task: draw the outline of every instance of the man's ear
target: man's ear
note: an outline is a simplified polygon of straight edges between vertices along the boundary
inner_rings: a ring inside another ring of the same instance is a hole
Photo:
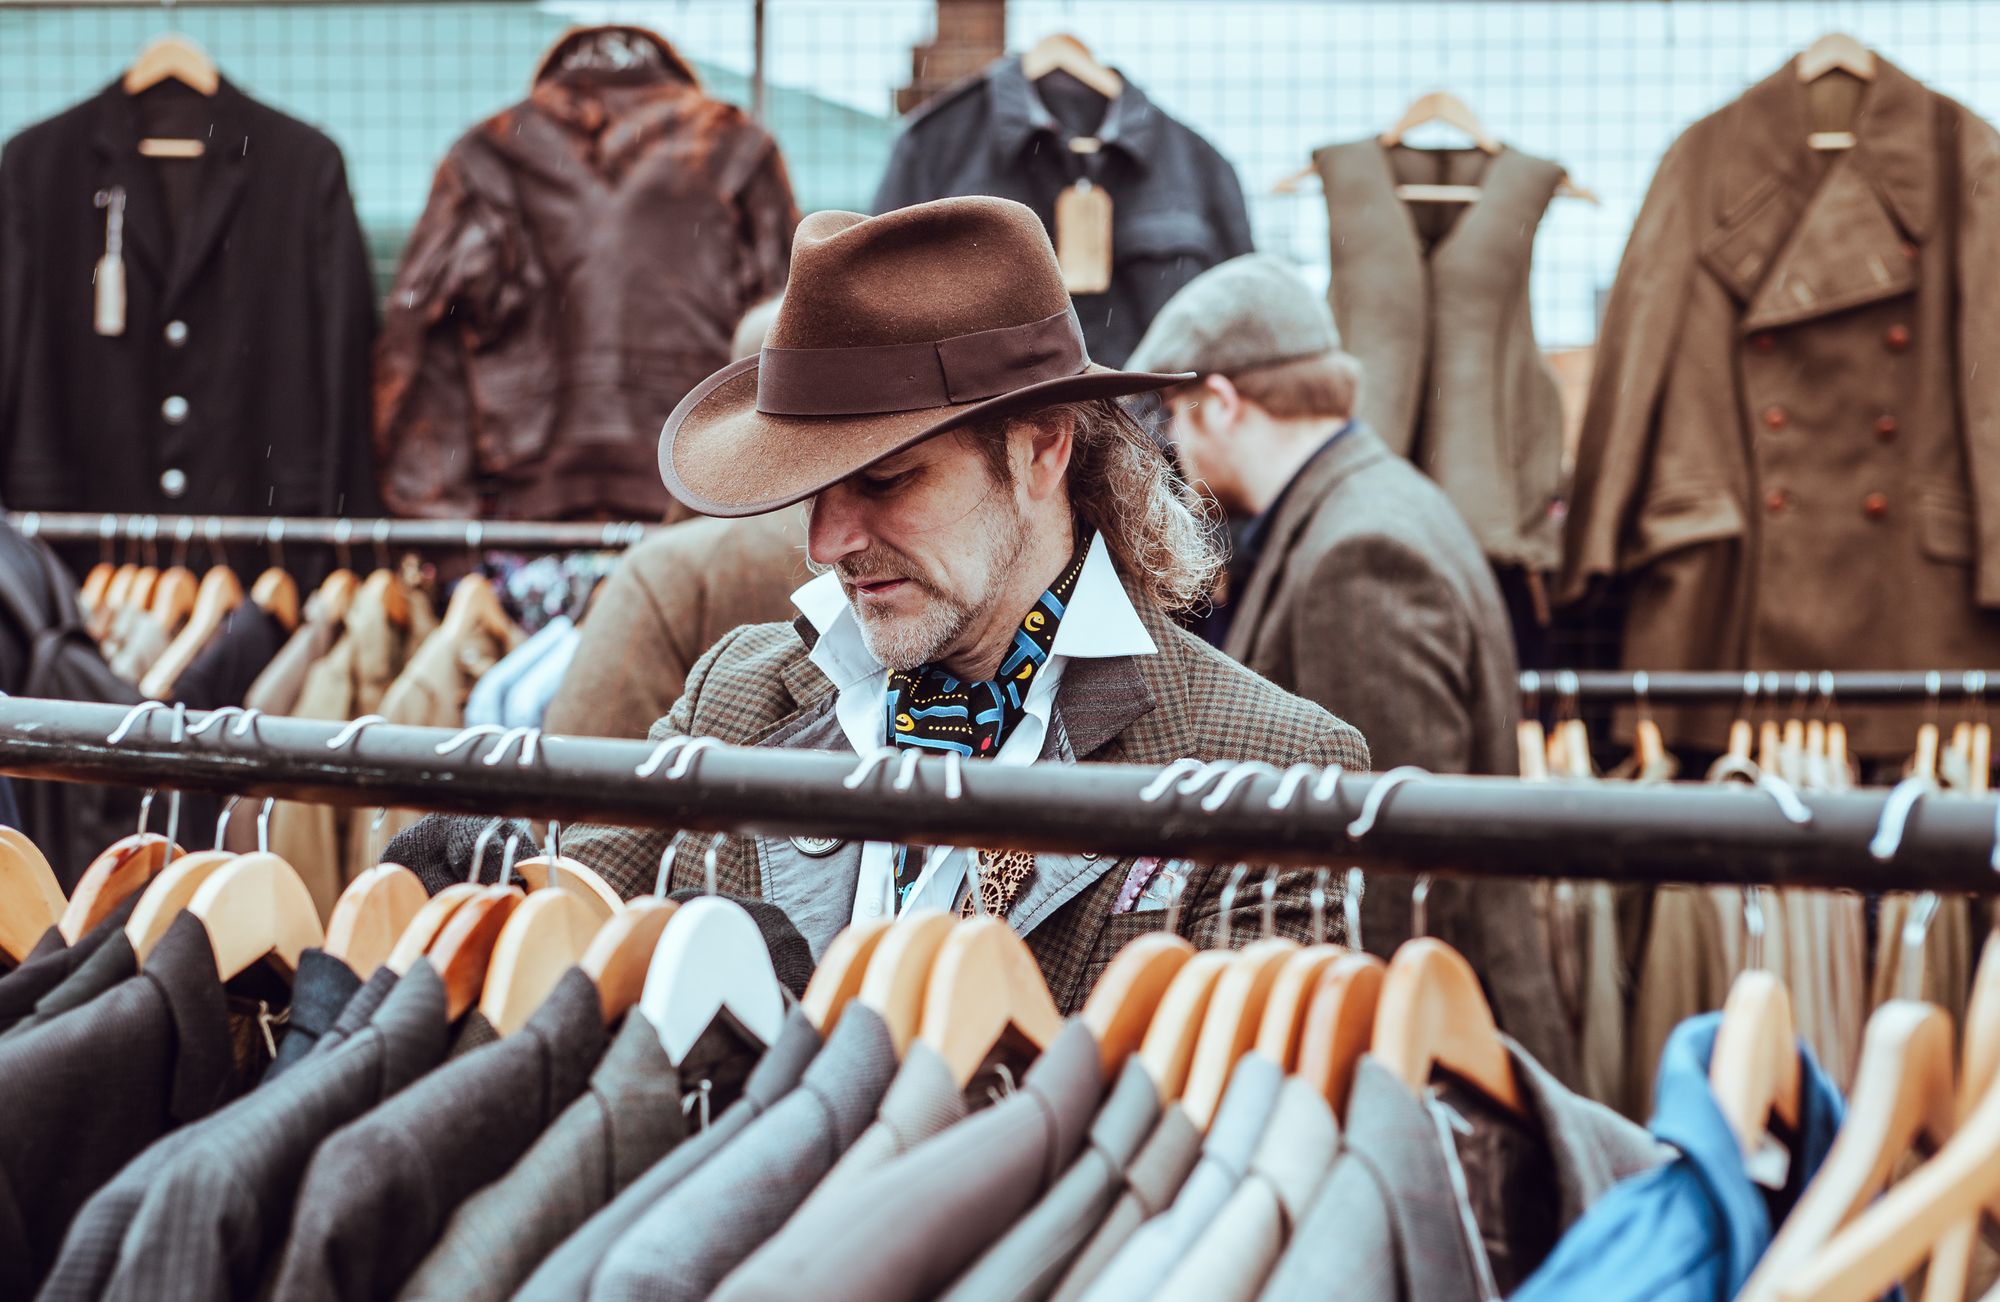
[[[1202,424],[1204,431],[1213,437],[1231,433],[1237,425],[1246,401],[1228,377],[1220,374],[1208,374],[1200,382],[1197,404],[1192,413]]]
[[[1074,443],[1075,415],[1069,409],[1058,407],[1034,413],[1015,424],[1010,455],[1016,458],[1016,478],[1032,501],[1042,499],[1063,492]]]

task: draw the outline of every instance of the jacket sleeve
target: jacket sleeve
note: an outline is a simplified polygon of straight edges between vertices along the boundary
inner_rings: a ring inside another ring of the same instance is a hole
[[[1235,168],[1218,153],[1214,158],[1217,170],[1212,217],[1214,222],[1220,263],[1254,251],[1251,224],[1239,176]]]
[[[699,610],[700,568],[683,557],[672,557],[673,564],[647,564],[654,552],[633,551],[594,596],[588,617],[582,622],[577,653],[545,714],[544,725],[549,732],[565,735],[638,738],[681,699],[693,658],[684,643],[697,630],[688,623]],[[649,575],[667,591],[656,595],[647,580]]]
[[[333,516],[365,516],[379,513],[368,393],[370,352],[377,323],[368,254],[338,149],[334,149],[319,186],[316,264],[322,335],[322,384],[327,404],[321,414],[326,495],[320,509]]]
[[[1315,566],[1291,622],[1296,694],[1323,704],[1339,700],[1347,721],[1361,730],[1378,769],[1414,764],[1438,773],[1464,773],[1470,765],[1474,730],[1468,705],[1472,631],[1464,604],[1429,561],[1408,545],[1386,538],[1364,536],[1327,551]]]
[[[468,351],[494,342],[546,287],[515,213],[483,194],[472,180],[472,161],[463,142],[440,165],[429,200],[405,249],[390,295],[375,356],[374,383],[376,454],[384,506],[396,515],[462,519],[478,515],[478,446],[466,364]]]
[[[1621,260],[1595,350],[1589,396],[1581,429],[1565,530],[1563,566],[1555,600],[1566,605],[1584,596],[1591,581],[1621,570],[1621,542],[1644,481],[1653,441],[1656,414],[1677,339],[1695,265],[1696,242],[1692,227],[1697,191],[1691,134],[1680,137],[1661,161]]]
[[[1962,378],[1961,420],[1972,487],[1978,538],[1975,599],[1981,607],[2000,607],[2000,309],[1996,307],[1991,285],[2000,265],[2000,137],[1984,123],[1960,119],[1958,212],[1950,218],[1959,230],[1956,264],[1958,369]]]

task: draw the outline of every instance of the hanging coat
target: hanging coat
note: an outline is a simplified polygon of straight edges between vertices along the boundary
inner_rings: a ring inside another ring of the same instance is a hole
[[[0,155],[0,489],[11,509],[249,515],[364,516],[375,511],[369,437],[367,364],[375,317],[367,259],[339,149],[321,133],[259,103],[224,80],[211,98],[167,82],[134,98],[117,86],[16,136]],[[124,320],[121,332],[101,335],[94,326],[96,268],[106,253],[110,212],[97,203],[115,190],[123,193]],[[194,162],[145,158],[137,146],[149,134],[202,138],[205,152]]]
[[[1612,575],[1630,580],[1622,650],[1626,667],[1659,670],[1892,670],[1990,668],[2000,664],[2000,305],[2000,135],[1970,111],[1880,59],[1852,117],[1830,112],[1840,78],[1804,86],[1788,65],[1685,133],[1663,158],[1630,239],[1607,307],[1576,466],[1558,600],[1575,601]],[[1848,716],[1854,750],[1869,757],[1907,753],[1921,710],[1872,710]],[[1655,711],[1670,743],[1719,750],[1733,708]],[[1814,151],[1810,132],[1852,128],[1852,149]]]

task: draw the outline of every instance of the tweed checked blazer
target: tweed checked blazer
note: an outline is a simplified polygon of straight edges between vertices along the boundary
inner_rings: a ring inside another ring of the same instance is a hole
[[[1088,760],[1162,766],[1185,756],[1205,760],[1261,760],[1281,767],[1298,762],[1367,770],[1369,751],[1358,730],[1250,672],[1175,625],[1137,591],[1132,602],[1157,648],[1157,655],[1067,661],[1042,761]],[[802,621],[742,627],[720,641],[690,670],[687,691],[651,736],[705,735],[735,745],[784,747],[810,728],[837,749],[850,749],[832,716],[838,691],[808,656],[813,629]],[[1099,972],[1129,939],[1160,927],[1159,913],[1112,914],[1113,904],[1133,861],[1085,856],[1042,856],[1008,914],[1036,956],[1060,1011],[1077,1010]],[[771,864],[798,859],[786,839],[703,835],[688,837],[674,859],[672,886],[701,886],[705,847],[717,845],[719,892],[770,899]],[[565,846],[629,897],[651,891],[669,835],[663,831],[587,827],[566,833]],[[1184,889],[1180,931],[1199,946],[1213,942],[1227,865],[1197,867]],[[1276,930],[1299,940],[1310,939],[1312,871],[1282,873],[1276,903]],[[1258,929],[1238,926],[1233,933],[1248,942]],[[1253,912],[1262,901],[1245,897],[1238,909]]]

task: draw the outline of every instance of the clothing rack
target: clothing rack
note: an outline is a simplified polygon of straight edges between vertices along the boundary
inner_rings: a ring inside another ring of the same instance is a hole
[[[280,545],[286,542],[344,548],[357,543],[380,547],[433,551],[494,549],[548,552],[624,549],[633,546],[663,526],[638,522],[580,523],[521,521],[469,521],[300,517],[243,517],[33,512],[8,512],[8,520],[26,536],[54,542],[122,541],[184,545],[198,540],[213,545]]]
[[[727,747],[711,741],[648,742],[539,736],[527,730],[449,730],[247,716],[240,709],[188,714],[158,703],[137,707],[0,698],[0,771],[13,776],[309,801],[787,836],[879,837],[1000,849],[1141,855],[1474,875],[1979,892],[2000,891],[1999,798],[1898,790],[1796,796],[1788,788],[1545,782],[1435,776],[1408,769],[1377,775],[1181,761],[1163,770],[1127,765],[959,765],[906,750],[857,759],[825,752]]]
[[[1988,670],[1935,670],[1908,672],[1850,671],[1775,671],[1739,672],[1543,670],[1521,672],[1519,682],[1524,697],[1556,702],[1591,701],[1728,704],[1737,702],[1747,707],[1763,704],[1815,705],[1826,702],[1952,702],[1984,700],[1990,688],[2000,688],[2000,669]]]

